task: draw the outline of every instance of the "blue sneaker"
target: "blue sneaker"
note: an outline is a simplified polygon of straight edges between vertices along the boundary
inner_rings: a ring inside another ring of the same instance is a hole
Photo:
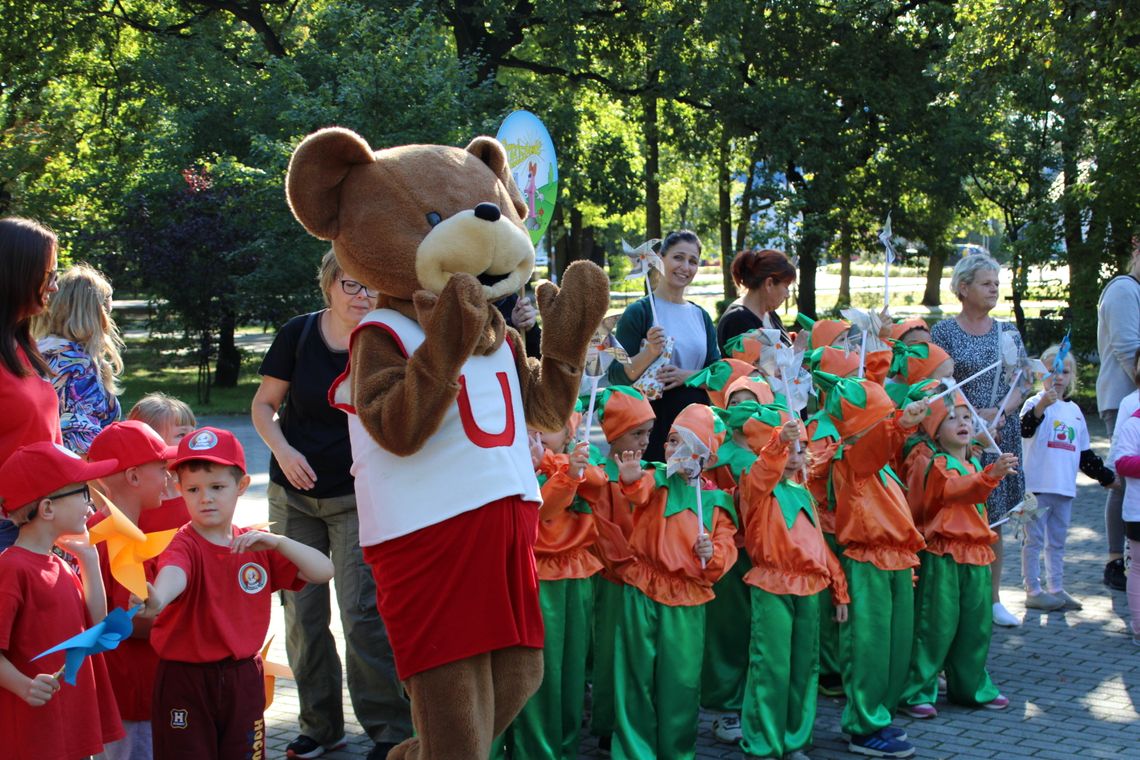
[[[862,736],[852,735],[849,742],[848,748],[850,752],[872,757],[903,758],[912,756],[915,752],[914,746],[905,740],[885,738],[884,733],[887,728],[871,734]]]
[[[905,742],[908,738],[907,732],[902,728],[891,726],[889,726],[879,731],[881,737],[887,740],[892,740]]]

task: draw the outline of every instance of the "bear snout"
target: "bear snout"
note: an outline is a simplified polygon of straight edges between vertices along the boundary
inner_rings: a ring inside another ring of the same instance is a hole
[[[474,209],[474,213],[476,217],[482,220],[493,222],[498,221],[502,214],[500,209],[495,203],[483,202],[477,205]]]

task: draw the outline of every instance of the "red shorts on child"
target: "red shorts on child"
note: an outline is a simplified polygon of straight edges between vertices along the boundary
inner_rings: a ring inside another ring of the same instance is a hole
[[[512,495],[399,538],[366,547],[362,550],[376,580],[378,608],[388,632],[400,680],[430,669],[487,652],[515,646],[542,648],[544,634],[533,548],[537,535],[538,506]]]

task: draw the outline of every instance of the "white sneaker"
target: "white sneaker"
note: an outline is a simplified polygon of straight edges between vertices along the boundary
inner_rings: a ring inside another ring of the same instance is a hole
[[[993,604],[992,609],[993,623],[998,626],[1005,627],[1020,627],[1021,621],[1011,613],[999,602]]]
[[[724,713],[714,720],[712,725],[714,738],[719,742],[727,744],[737,744],[742,738],[742,733],[739,715],[731,713]]]

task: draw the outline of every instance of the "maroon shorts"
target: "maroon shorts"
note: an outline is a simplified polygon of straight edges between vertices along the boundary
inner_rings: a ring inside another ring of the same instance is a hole
[[[260,656],[250,658],[206,663],[194,663],[160,660],[155,678],[153,707],[151,715],[154,757],[164,760],[199,760],[204,757],[222,760],[263,760],[266,756],[266,736],[264,718],[265,694],[263,668]]]
[[[537,535],[538,505],[510,496],[404,536],[363,549],[376,581],[378,609],[387,629],[401,681],[426,670],[483,653],[514,646],[542,648],[544,634],[533,548]]]

